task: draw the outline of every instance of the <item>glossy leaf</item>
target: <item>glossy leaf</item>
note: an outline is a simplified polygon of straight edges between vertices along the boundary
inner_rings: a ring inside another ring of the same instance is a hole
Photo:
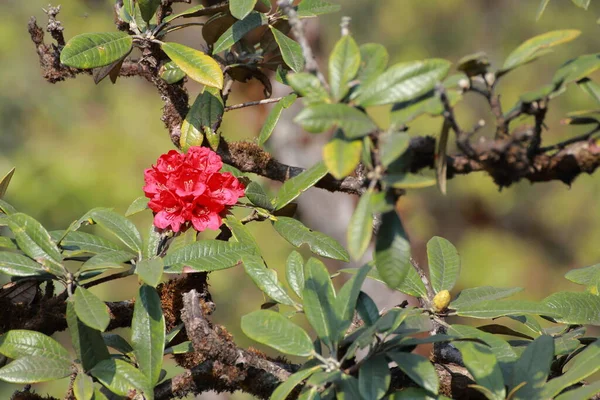
[[[470,373],[474,378],[477,384],[489,390],[492,395],[491,400],[504,400],[506,393],[502,372],[495,356],[488,346],[479,343],[469,342],[456,342],[455,345],[460,351],[465,365]]]
[[[568,272],[565,276],[565,278],[572,282],[582,285],[585,285],[591,293],[596,294],[600,294],[600,263],[592,266],[572,270]]]
[[[237,219],[233,216],[228,216],[224,221],[227,227],[231,230],[233,238],[238,242],[246,244],[254,248],[248,251],[253,255],[260,256],[260,250],[259,246],[254,237],[246,226],[241,221]]]
[[[328,272],[324,264],[315,258],[310,258],[305,266],[305,286],[303,291],[304,309],[305,315],[318,336],[325,344],[328,348],[333,349],[338,337],[339,318],[334,307],[336,301],[334,289]]]
[[[454,324],[448,328],[448,334],[462,338],[479,339],[486,343],[490,348],[492,352],[500,363],[511,363],[517,359],[517,355],[509,343],[505,340],[496,335],[482,331],[470,326]],[[456,342],[455,345],[456,345],[461,342]]]
[[[360,292],[357,301],[356,310],[360,317],[365,323],[368,327],[374,325],[379,317],[379,311],[374,301],[364,292]]]
[[[294,250],[288,255],[286,263],[286,279],[288,284],[295,294],[301,298],[305,283],[304,268],[304,260],[301,254]]]
[[[122,58],[131,50],[133,42],[132,36],[122,32],[109,32],[105,33],[87,33],[78,35],[69,40],[60,53],[60,62],[65,65],[76,68],[89,69],[99,67],[110,64]]]
[[[60,244],[63,249],[65,256],[72,256],[87,253],[97,254],[114,251],[122,251],[122,246],[104,238],[96,235],[78,231],[68,232],[65,236],[65,231],[51,231],[50,234],[55,241],[64,236]]]
[[[581,32],[577,30],[556,30],[533,37],[524,42],[511,53],[507,58],[502,68],[498,73],[499,76],[517,67],[532,61],[542,55],[546,54],[548,49],[557,45],[568,42],[578,37]]]
[[[424,188],[432,186],[436,184],[436,179],[432,177],[418,174],[406,173],[400,174],[391,174],[384,176],[384,182],[388,185],[393,188],[402,189],[417,189]]]
[[[148,209],[148,203],[149,199],[148,198],[144,196],[140,196],[131,203],[127,210],[125,214],[126,217],[136,214],[147,209]]]
[[[182,17],[187,18],[195,16],[201,16],[199,15],[194,15],[197,14],[202,14],[206,13],[205,8],[203,5],[197,5],[192,7],[191,7],[182,12],[177,14],[173,14],[164,18],[163,22],[169,22],[177,18],[181,18]]]
[[[108,209],[93,209],[89,214],[93,221],[113,234],[129,248],[139,254],[142,252],[142,239],[139,232],[133,223],[126,218]]]
[[[31,276],[40,275],[45,272],[42,265],[29,258],[17,253],[2,251],[0,254],[0,272],[10,276]]]
[[[256,182],[251,182],[247,186],[245,190],[245,194],[248,200],[255,206],[269,210],[273,207],[272,200],[264,190],[262,186]]]
[[[180,44],[167,42],[162,44],[161,48],[173,62],[193,80],[204,85],[217,88],[222,90],[223,84],[223,75],[219,64],[211,57],[197,50]]]
[[[600,85],[599,85],[595,82],[587,78],[585,78],[578,82],[577,83],[581,89],[590,95],[597,103],[600,103]]]
[[[359,294],[360,294],[363,283],[371,267],[367,265],[365,265],[359,269],[358,273],[349,279],[340,290],[335,301],[335,308],[340,321],[340,326],[338,330],[340,337],[337,339],[342,340],[345,334],[352,322]]]
[[[305,62],[301,46],[295,41],[287,36],[279,30],[270,25],[269,27],[280,49],[284,63],[288,66],[295,72],[299,72],[303,70],[305,65]]]
[[[336,240],[325,234],[317,231],[313,231],[294,218],[286,217],[277,217],[277,221],[273,223],[274,228],[283,238],[296,247],[299,247],[306,243],[312,252],[321,256],[344,261],[349,261],[349,256],[347,252]]]
[[[78,373],[73,384],[73,393],[77,400],[91,400],[94,396],[94,384],[93,379],[89,376],[83,373]]]
[[[119,359],[109,359],[102,361],[92,368],[90,372],[95,378],[114,393],[121,396],[127,396],[132,389],[143,392],[148,400],[154,399],[154,394],[152,388],[147,379],[141,372],[130,364]]]
[[[133,349],[129,343],[121,336],[117,334],[105,333],[102,335],[104,342],[107,346],[112,348],[124,354],[128,354],[133,353]]]
[[[550,295],[541,302],[557,314],[551,315],[556,321],[567,324],[600,325],[600,296],[589,293],[569,292],[560,292]]]
[[[578,388],[567,391],[554,398],[556,400],[587,400],[592,398],[600,392],[600,379],[599,381],[593,382]]]
[[[357,260],[361,258],[371,242],[373,225],[372,202],[373,190],[367,190],[361,197],[351,218],[348,224],[347,236],[348,250],[353,259]]]
[[[287,293],[278,280],[276,271],[268,268],[263,261],[262,257],[254,255],[243,255],[242,260],[246,272],[262,292],[278,303],[293,306],[296,304]]]
[[[322,368],[319,366],[314,366],[314,367],[303,369],[291,375],[282,383],[274,390],[269,399],[272,400],[285,400],[288,396],[294,389],[297,386],[303,381],[308,378],[313,374]]]
[[[410,245],[400,219],[395,210],[384,213],[381,217],[382,223],[376,241],[374,258],[376,267],[379,274],[385,283],[391,288],[395,288],[401,285],[407,275],[410,268]]]
[[[170,252],[164,258],[165,272],[170,273],[180,273],[186,265],[196,271],[211,271],[229,268],[234,266],[241,262],[241,257],[243,253],[250,253],[254,247],[244,243],[230,242],[226,242],[215,240],[200,240]]]
[[[5,195],[9,184],[15,171],[15,168],[12,168],[5,176],[0,179],[0,199],[2,199]]]
[[[457,315],[466,317],[490,319],[503,316],[529,314],[558,318],[562,313],[541,302],[521,300],[506,300],[502,301],[490,300],[486,300],[470,305],[466,305],[456,308]]]
[[[330,102],[329,94],[315,75],[308,73],[303,72],[299,73],[291,73],[286,76],[289,84],[302,98],[306,105],[314,104],[325,103]]]
[[[221,52],[227,50],[245,36],[246,34],[267,22],[267,18],[262,13],[256,12],[251,12],[242,19],[236,22],[221,35],[214,44],[213,51],[213,55]],[[231,6],[234,3],[230,3]]]
[[[401,132],[387,132],[380,136],[380,160],[382,165],[386,167],[393,163],[397,159],[408,149],[410,142],[410,137],[408,134]]]
[[[435,293],[445,290],[452,290],[460,274],[460,260],[458,252],[451,242],[441,237],[433,237],[427,244],[427,251],[431,283]]]
[[[377,400],[383,398],[388,389],[391,382],[391,373],[388,366],[388,362],[384,355],[376,355],[366,360],[359,370],[359,389],[363,398]]]
[[[558,70],[555,74],[552,80],[555,85],[566,85],[570,83],[578,81],[588,76],[600,68],[600,55],[596,54],[587,54],[568,61],[562,66]]]
[[[568,370],[562,375],[549,381],[544,385],[542,394],[544,398],[552,398],[565,388],[583,380],[600,370],[600,364],[598,360],[600,356],[600,340],[597,340],[589,345],[574,358]]]
[[[526,384],[515,392],[514,399],[530,399],[535,398],[538,391],[545,383],[549,373],[554,354],[554,342],[552,337],[547,335],[541,335],[529,344],[523,353],[515,363],[512,370],[512,381],[509,388],[513,389],[524,383]]]
[[[112,250],[107,252],[101,253],[94,256],[84,263],[81,267],[78,272],[79,275],[86,271],[104,270],[112,268],[123,268],[123,263],[131,261],[135,257],[130,252],[121,250]]]
[[[132,329],[131,344],[141,372],[145,375],[152,387],[158,383],[163,360],[163,352],[165,345],[165,321],[161,307],[161,300],[156,290],[152,287],[143,284],[140,288],[135,302],[132,323]]]
[[[136,0],[136,4],[139,6],[143,20],[149,22],[152,18],[156,12],[159,6],[160,6],[161,0]]]
[[[229,3],[229,8],[232,15],[236,18],[240,20],[244,19],[254,8],[258,0],[231,0]]]
[[[152,287],[156,287],[160,282],[162,277],[164,266],[163,259],[158,257],[143,259],[137,263],[135,271],[136,273],[144,283]]]
[[[211,87],[205,87],[204,91],[198,96],[189,110],[181,127],[180,143],[182,150],[186,151],[192,146],[200,146],[204,139],[204,132],[206,128],[212,128],[222,117],[224,110],[224,103],[219,90]]]
[[[78,319],[91,328],[96,330],[103,331],[107,328],[110,321],[109,309],[104,302],[91,292],[83,287],[79,286],[76,290],[72,298],[76,315]]]
[[[311,339],[303,329],[280,314],[276,312],[268,310],[259,310],[247,315],[243,316],[241,320],[241,328],[245,335],[258,342],[269,346],[285,354],[300,356],[308,356],[314,351]]]
[[[354,96],[356,103],[364,107],[379,105],[388,104],[410,100],[426,93],[434,88],[435,84],[442,80],[447,73],[450,67],[450,62],[440,59],[428,59],[428,60],[408,62],[397,64],[389,68],[388,70],[359,89]]]
[[[8,237],[0,236],[0,247],[9,249],[16,250],[17,248],[16,242],[15,240]]]
[[[71,363],[61,359],[51,359],[38,356],[26,356],[13,361],[0,369],[0,380],[12,383],[32,383],[58,380],[68,376],[72,373]]]
[[[393,352],[387,354],[390,359],[397,364],[399,369],[403,371],[408,377],[420,386],[432,393],[437,394],[439,389],[439,383],[437,374],[433,366],[429,360],[422,356],[413,353]]]
[[[314,17],[319,15],[337,12],[341,9],[340,5],[331,3],[331,2],[323,0],[302,0],[298,6],[297,11],[298,17],[302,18],[307,17]]]
[[[327,169],[324,164],[320,162],[302,172],[290,179],[286,180],[279,190],[277,198],[274,201],[274,206],[275,210],[279,210],[297,198],[302,193],[310,188],[327,174]]]
[[[349,84],[355,77],[360,66],[361,58],[359,47],[350,34],[344,36],[337,42],[332,51],[329,58],[328,70],[329,74],[329,82],[334,99],[338,101],[345,97],[350,88]]]
[[[186,75],[173,61],[169,61],[161,66],[159,72],[159,76],[169,84],[173,84],[182,80]]]
[[[90,328],[78,319],[76,314],[74,305],[72,301],[67,301],[67,307],[66,318],[73,346],[76,354],[82,365],[84,371],[88,371],[101,361],[110,358],[109,352],[105,344],[100,331]]]
[[[309,106],[303,110],[294,118],[294,122],[298,123],[307,131],[313,133],[319,133],[324,132],[335,126],[343,130],[345,135],[349,139],[354,139],[363,137],[378,128],[367,114],[357,109],[345,104],[316,104]]]
[[[323,160],[332,176],[340,180],[351,174],[359,164],[362,151],[362,141],[358,139],[356,140],[347,140],[339,130],[333,138],[323,148]]]
[[[63,361],[68,364],[72,363],[69,352],[60,344],[54,339],[39,332],[28,330],[10,330],[0,336],[0,354],[12,359],[16,359],[30,356],[34,356],[43,358]]]
[[[55,275],[62,275],[65,271],[63,266],[61,265],[62,259],[61,253],[48,232],[39,222],[30,216],[22,213],[14,213],[8,217],[8,225],[12,232],[19,247],[26,255],[42,264],[45,270]]]
[[[275,104],[271,110],[264,123],[262,127],[258,137],[258,141],[259,145],[263,145],[270,137],[273,132],[278,121],[284,109],[286,109],[293,105],[297,97],[297,94],[290,94]]]
[[[361,62],[357,78],[363,85],[383,73],[388,64],[389,56],[386,49],[383,45],[376,43],[368,43],[360,46],[359,50],[360,52],[360,58]]]
[[[489,286],[482,286],[484,287],[479,287],[462,290],[454,301],[450,303],[450,308],[454,309],[458,309],[462,307],[466,307],[485,301],[497,300],[511,296],[523,290],[524,289],[519,287],[511,288],[497,288]]]

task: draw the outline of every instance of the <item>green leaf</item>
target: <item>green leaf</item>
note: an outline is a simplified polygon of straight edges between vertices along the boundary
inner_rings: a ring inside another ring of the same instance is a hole
[[[268,268],[267,268],[261,256],[247,254],[242,256],[242,260],[246,272],[261,291],[278,303],[293,306],[296,304],[288,294],[278,280],[276,271]]]
[[[335,308],[336,299],[334,289],[328,272],[324,264],[315,258],[310,258],[305,266],[305,286],[303,290],[304,309],[305,315],[318,336],[325,344],[329,349],[333,349],[339,335],[338,329],[340,326]]]
[[[13,206],[6,202],[1,199],[0,200],[0,214],[3,213],[6,215],[11,215],[17,212],[15,208]]]
[[[170,43],[168,42],[161,45],[162,50],[167,54],[171,60],[193,80],[204,85],[217,88],[222,90],[223,84],[223,75],[219,64],[211,57],[197,50],[177,43]]]
[[[213,53],[214,54],[227,50],[245,36],[246,34],[267,22],[267,18],[261,13],[254,11],[238,21],[237,21],[220,36],[214,44]]]
[[[250,184],[245,188],[245,194],[249,201],[255,206],[269,210],[273,207],[272,201],[261,185],[255,182],[250,182]]]
[[[402,371],[416,383],[420,386],[434,394],[438,394],[439,386],[438,377],[434,367],[428,359],[422,356],[413,353],[392,352],[386,353],[389,358],[398,365],[398,368]]]
[[[138,254],[142,254],[142,239],[139,232],[133,223],[126,218],[108,209],[93,209],[89,214],[93,221],[113,234],[129,248],[136,252]]]
[[[435,84],[442,80],[447,73],[450,67],[450,62],[440,59],[426,59],[428,60],[407,62],[394,65],[381,75],[362,86],[359,89],[353,97],[358,105],[365,107],[394,103],[410,100],[426,93],[434,88]]]
[[[427,244],[427,251],[431,283],[435,293],[445,290],[451,291],[460,275],[460,260],[458,252],[451,242],[443,238],[435,236]]]
[[[126,217],[136,214],[147,209],[148,209],[148,198],[144,196],[140,196],[131,203],[127,210],[125,214]]]
[[[589,376],[600,370],[600,364],[598,360],[600,356],[600,340],[597,340],[589,345],[574,358],[568,370],[562,375],[549,381],[544,385],[542,394],[544,398],[552,398],[566,388],[574,384],[583,380]]]
[[[51,231],[50,234],[53,240],[57,241],[64,236],[60,244],[64,251],[64,256],[73,256],[88,253],[97,254],[114,251],[122,251],[122,247],[119,245],[99,236],[83,232],[74,231],[72,232],[68,232],[65,236],[65,231]]]
[[[14,166],[1,180],[0,178],[0,199],[2,199],[6,193],[9,184],[15,171],[15,170]]]
[[[376,125],[367,114],[346,104],[315,104],[307,107],[303,110],[294,118],[294,122],[298,123],[307,131],[313,133],[320,133],[326,131],[335,126],[343,130],[345,135],[349,139],[354,139],[362,137],[377,129]]]
[[[418,189],[432,186],[436,184],[436,180],[435,178],[418,174],[406,173],[399,174],[391,174],[384,176],[384,182],[388,185],[393,188],[402,189]]]
[[[335,301],[335,308],[340,321],[340,326],[337,328],[340,335],[339,340],[342,340],[345,334],[352,322],[354,315],[358,298],[364,281],[371,267],[367,265],[365,265],[359,269],[358,273],[346,282],[339,292]]]
[[[74,306],[75,312],[79,320],[91,328],[101,331],[103,331],[107,328],[110,321],[109,309],[104,302],[91,292],[83,287],[81,286],[76,289],[72,299]]]
[[[232,15],[239,20],[243,20],[254,8],[258,0],[231,0],[229,3],[229,8]]]
[[[582,285],[585,285],[592,294],[600,294],[600,263],[592,266],[572,270],[568,272],[565,276],[565,278],[572,282]]]
[[[36,331],[24,330],[11,330],[0,336],[0,354],[12,359],[16,359],[30,356],[34,356],[49,359],[60,360],[70,364],[71,360],[69,352],[60,344],[55,340],[50,337]]]
[[[173,14],[167,17],[163,20],[164,23],[169,22],[177,18],[183,17],[186,18],[196,16],[201,16],[199,15],[193,15],[196,14],[205,14],[205,7],[202,5],[197,5],[190,8],[189,8],[182,12],[177,14]]]
[[[140,277],[143,282],[152,287],[156,287],[160,282],[162,277],[164,266],[163,259],[158,257],[153,257],[155,258],[144,259],[140,261],[136,264],[136,268],[135,273]]]
[[[359,388],[359,384],[358,379],[354,377],[346,374],[342,374],[340,379],[335,381],[336,387],[337,400],[352,400],[361,398]]]
[[[550,295],[541,302],[557,314],[551,316],[558,322],[567,324],[600,325],[600,296],[594,295],[590,293],[566,292],[560,292]]]
[[[547,335],[541,335],[529,344],[523,353],[515,363],[512,370],[512,381],[509,388],[514,389],[522,383],[527,383],[515,392],[514,399],[531,399],[536,397],[536,393],[546,382],[554,355],[554,341],[552,337]]]
[[[556,397],[555,396],[555,400],[587,400],[592,398],[600,392],[600,380],[593,383],[588,384],[578,388],[564,392],[564,393]]]
[[[570,83],[578,81],[590,75],[600,67],[600,55],[596,54],[586,54],[588,55],[583,55],[569,61],[562,65],[555,74],[552,80],[555,85],[567,85]]]
[[[361,64],[359,69],[357,78],[361,84],[365,84],[383,73],[388,64],[389,56],[386,49],[383,45],[376,43],[368,43],[360,46],[360,56]]]
[[[108,65],[122,58],[131,50],[133,42],[132,36],[122,32],[109,32],[105,33],[87,33],[78,35],[70,39],[61,52],[60,57],[61,64],[76,68],[89,69]]]
[[[163,360],[163,352],[165,345],[165,321],[161,307],[160,297],[154,288],[146,285],[142,285],[139,290],[135,303],[132,322],[132,331],[131,342],[140,371],[145,375],[152,387],[158,382]]]
[[[73,386],[73,392],[77,400],[91,400],[94,396],[94,383],[92,378],[84,373],[78,373],[75,379]]]
[[[524,289],[519,287],[511,288],[497,288],[489,286],[485,286],[483,287],[479,287],[462,290],[456,299],[450,303],[449,307],[452,309],[458,309],[462,307],[468,307],[484,301],[496,300],[509,297],[523,290]]]
[[[62,259],[61,253],[48,232],[39,222],[30,216],[22,213],[14,213],[8,217],[8,225],[15,237],[15,239],[21,251],[44,266],[44,270],[58,276],[64,275],[65,270],[61,263]]]
[[[166,83],[173,84],[182,80],[186,75],[173,61],[169,61],[161,66],[159,71],[159,75]]]
[[[530,62],[534,60],[542,55],[547,54],[549,48],[571,41],[578,37],[581,32],[577,30],[556,30],[533,37],[524,42],[511,53],[507,58],[501,70],[496,75],[500,76],[515,68]]]
[[[0,272],[10,276],[30,276],[41,275],[45,272],[42,265],[39,264],[29,258],[17,253],[2,251],[0,254]]]
[[[323,103],[327,103],[330,102],[329,94],[316,76],[310,73],[300,72],[302,73],[291,73],[287,75],[287,79],[290,86],[301,96],[307,105]]]
[[[123,263],[131,261],[134,257],[130,252],[119,250],[114,251],[110,251],[96,255],[91,258],[82,265],[77,274],[80,275],[84,272],[117,268],[123,268]]]
[[[353,259],[359,260],[367,249],[371,241],[373,225],[372,204],[373,189],[368,190],[361,196],[356,208],[348,224],[347,239],[349,252]]]
[[[288,255],[286,263],[286,279],[289,285],[294,292],[298,297],[302,298],[303,294],[302,294],[304,287],[305,283],[304,270],[304,260],[301,254],[294,250]]]
[[[496,358],[501,363],[510,363],[517,359],[517,355],[509,343],[498,336],[490,333],[484,332],[473,327],[464,325],[454,324],[448,328],[448,334],[462,338],[479,339],[485,342],[490,347]]]
[[[286,36],[285,34],[272,26],[269,27],[280,49],[283,60],[294,72],[299,72],[303,70],[305,65],[305,62],[301,46],[295,41]]]
[[[323,0],[304,0],[300,2],[297,8],[297,13],[298,17],[302,18],[309,17],[313,17],[324,14],[337,12],[341,9],[340,5],[331,3],[327,1]]]
[[[127,396],[132,389],[143,392],[145,396],[148,400],[154,399],[154,394],[152,388],[144,374],[130,364],[124,361],[117,359],[110,359],[102,361],[95,366],[90,372],[95,378],[114,393],[121,396]]]
[[[314,366],[314,367],[303,369],[295,373],[290,376],[274,390],[270,397],[270,400],[285,400],[289,394],[293,391],[295,387],[303,381],[308,378],[314,373],[320,370],[322,366]]]
[[[511,315],[518,315],[527,314],[540,315],[555,318],[561,317],[561,312],[541,302],[521,300],[506,300],[502,301],[490,300],[486,300],[474,304],[461,306],[456,309],[456,314],[460,316],[488,319]]]
[[[8,237],[0,236],[0,247],[6,248],[7,249],[16,250],[17,248],[16,242],[15,240]]]
[[[164,353],[165,355],[170,354],[183,354],[195,352],[191,341],[186,341],[184,342],[183,342],[165,349]]]
[[[308,356],[314,351],[311,339],[303,329],[280,314],[276,312],[268,310],[259,310],[247,315],[243,316],[241,320],[241,328],[245,335],[257,342],[267,345],[285,354],[300,356]]]
[[[572,0],[573,4],[574,4],[579,7],[584,9],[587,10],[591,2],[591,0]]]
[[[364,292],[360,292],[357,301],[356,310],[360,317],[365,323],[368,326],[373,326],[376,322],[379,317],[379,311],[374,301]]]
[[[149,22],[152,18],[156,12],[159,6],[160,6],[161,0],[135,0],[140,9],[142,17],[144,21]]]
[[[495,356],[490,348],[480,343],[468,342],[455,342],[455,346],[460,350],[465,365],[470,373],[478,384],[489,390],[492,395],[491,400],[504,400],[506,393],[502,372]]]
[[[292,93],[281,100],[275,104],[275,105],[271,110],[264,123],[262,127],[258,137],[258,141],[259,145],[263,145],[270,137],[273,132],[276,125],[284,109],[289,108],[296,101],[297,95]]]
[[[359,69],[361,61],[360,49],[350,34],[341,37],[330,54],[328,68],[330,85],[332,94],[335,100],[339,101],[344,98],[350,89],[349,84],[355,77]]]
[[[406,277],[399,286],[394,289],[403,293],[416,297],[426,298],[427,294],[426,289],[420,277],[414,268],[409,268]],[[368,277],[377,281],[385,284],[384,281],[376,270],[371,269],[368,275]],[[339,270],[340,272],[356,274],[359,268],[347,268]]]
[[[240,263],[243,253],[251,253],[254,247],[245,243],[229,242],[225,242],[218,240],[200,240],[170,252],[164,258],[165,272],[170,273],[180,273],[185,265],[196,271],[212,271],[230,268]]]
[[[107,346],[112,348],[124,354],[128,355],[134,351],[130,344],[121,336],[117,334],[106,333],[102,334],[104,342]]]
[[[578,82],[577,83],[581,89],[588,93],[597,103],[600,103],[600,85],[599,85],[595,82],[587,78],[585,78]]]
[[[394,132],[388,132],[380,136],[380,148],[379,146],[380,154],[380,160],[383,166],[387,167],[395,161],[408,149],[410,142],[410,137],[408,134],[401,132],[398,133]]]
[[[541,17],[545,10],[550,0],[541,0],[540,5],[539,3],[538,9],[536,15],[536,21],[538,21]]]
[[[180,145],[183,151],[187,151],[191,146],[200,146],[203,142],[205,128],[212,128],[222,117],[224,110],[224,103],[221,95],[220,90],[207,86],[201,94],[197,96],[193,104],[189,110],[181,127]]]
[[[410,268],[410,245],[400,219],[395,210],[384,213],[381,217],[382,223],[376,240],[374,261],[378,272],[385,283],[391,288],[395,288],[401,285],[407,275]]]
[[[345,138],[342,132],[338,130],[333,138],[323,148],[323,160],[332,176],[340,180],[351,174],[359,164],[362,152],[362,142],[360,139],[354,140],[349,140]]]
[[[277,221],[273,223],[274,228],[283,238],[296,247],[299,247],[306,243],[313,253],[321,256],[344,261],[349,261],[349,256],[347,252],[336,240],[325,234],[317,231],[313,231],[294,218],[286,217],[277,217]]]
[[[0,369],[0,380],[12,383],[34,383],[58,380],[68,376],[72,373],[71,363],[67,361],[59,359],[50,359],[38,356],[27,356],[18,359]]]
[[[320,162],[284,182],[280,189],[277,197],[274,201],[274,206],[275,210],[279,210],[297,198],[302,193],[313,186],[322,178],[327,174],[327,167],[321,162]]]
[[[388,389],[391,382],[391,373],[388,366],[388,362],[384,355],[379,354],[368,358],[361,367],[359,371],[359,390],[363,398],[377,400],[383,398]]]
[[[100,331],[91,328],[86,325],[77,318],[73,301],[67,301],[67,307],[66,318],[73,346],[78,357],[83,367],[84,371],[88,371],[100,361],[110,358],[110,355],[102,337]]]

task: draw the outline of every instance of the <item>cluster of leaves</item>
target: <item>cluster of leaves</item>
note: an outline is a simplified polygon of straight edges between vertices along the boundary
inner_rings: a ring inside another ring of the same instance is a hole
[[[0,226],[7,226],[13,236],[0,236],[0,271],[16,279],[60,282],[68,294],[67,320],[77,360],[52,339],[37,332],[11,331],[0,337],[0,353],[14,361],[0,369],[0,380],[23,383],[46,381],[76,375],[73,387],[77,400],[102,399],[107,390],[124,397],[132,387],[151,400],[154,387],[166,376],[161,368],[164,355],[192,351],[189,341],[170,347],[170,342],[182,327],[167,333],[156,288],[165,274],[216,271],[241,265],[268,299],[261,310],[242,317],[242,329],[248,337],[286,354],[308,358],[301,368],[273,393],[272,399],[283,399],[300,384],[300,398],[440,398],[438,373],[430,360],[411,352],[420,344],[432,343],[458,353],[483,395],[491,399],[518,398],[561,398],[584,399],[600,390],[599,384],[572,387],[598,370],[599,340],[585,336],[584,325],[600,325],[600,266],[571,271],[566,278],[587,288],[584,292],[558,292],[541,301],[501,300],[521,289],[484,287],[466,289],[453,298],[450,292],[459,278],[460,260],[454,245],[437,236],[428,243],[429,279],[411,259],[410,243],[395,208],[400,189],[413,189],[435,184],[436,178],[410,172],[408,123],[422,115],[445,116],[436,156],[438,185],[444,190],[448,111],[469,90],[491,99],[499,78],[547,53],[555,46],[577,38],[578,30],[553,31],[530,39],[512,51],[500,69],[492,71],[484,53],[464,57],[457,65],[457,73],[447,77],[452,63],[438,58],[389,65],[386,48],[374,43],[358,45],[349,33],[340,37],[329,58],[327,79],[306,72],[302,46],[288,36],[291,16],[269,2],[233,0],[210,7],[198,5],[180,13],[163,17],[159,0],[124,0],[118,12],[128,31],[76,35],[61,50],[60,62],[73,68],[92,69],[97,82],[108,76],[115,81],[120,69],[134,47],[156,49],[161,53],[159,74],[169,85],[182,85],[187,77],[206,86],[195,100],[181,126],[180,149],[205,144],[216,150],[221,140],[219,126],[227,107],[224,81],[258,79],[270,97],[269,71],[294,91],[276,102],[258,137],[258,145],[266,144],[283,112],[300,96],[306,107],[294,118],[304,129],[315,134],[335,129],[335,136],[323,147],[323,160],[285,182],[274,197],[257,182],[248,182],[244,207],[250,214],[241,220],[228,215],[222,228],[231,232],[230,240],[197,240],[193,231],[181,235],[153,230],[144,238],[130,220],[104,207],[91,210],[63,231],[47,231],[39,222],[0,199]],[[293,201],[329,173],[339,180],[351,175],[361,163],[368,179],[347,230],[348,250],[326,234],[314,231],[293,217]],[[360,260],[374,239],[374,258],[361,268],[340,270],[353,276],[336,292],[326,267],[316,256],[306,260],[294,250],[286,262],[286,286],[264,262],[258,243],[245,224],[269,222],[276,232],[295,247],[306,246],[314,255],[343,261]],[[583,55],[562,65],[549,85],[524,95],[504,117],[508,122],[522,115],[531,116],[574,81],[600,102],[600,88],[587,76],[600,67],[598,55]],[[110,317],[106,304],[88,288],[134,273],[141,282],[133,313],[131,339],[108,333]],[[361,288],[367,276],[420,300],[421,307],[398,307],[382,312]],[[206,17],[201,33],[207,47],[202,51],[163,39],[172,31],[198,26],[198,22],[175,24],[185,18]],[[325,0],[303,0],[293,9],[297,18],[305,18],[340,9]],[[522,324],[527,333],[494,323],[476,327],[447,322],[454,316],[478,319],[509,318]],[[389,129],[380,128],[366,111],[380,105],[392,105]],[[416,386],[395,393],[390,382],[393,374],[403,375]],[[592,112],[578,112],[567,120],[574,124],[600,124]],[[118,239],[119,243],[82,230],[87,225],[99,225]],[[290,320],[303,313],[318,339]],[[146,198],[134,202],[126,215],[146,210]],[[381,225],[373,238],[374,214],[381,215]],[[1,199],[13,172],[0,182]],[[537,316],[557,324],[543,329]],[[433,332],[425,338],[413,336],[423,332]],[[119,352],[110,355],[108,346]]]

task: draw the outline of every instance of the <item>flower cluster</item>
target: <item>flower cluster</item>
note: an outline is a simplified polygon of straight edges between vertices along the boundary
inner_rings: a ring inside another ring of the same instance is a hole
[[[223,173],[219,172],[223,165],[221,158],[213,151],[207,148],[195,146],[190,148],[186,154],[173,150],[160,156],[155,166],[144,171],[145,184],[144,189],[146,197],[150,198],[148,205],[155,213],[154,222],[155,226],[162,229],[170,228],[175,232],[186,229],[189,221],[197,231],[202,231],[207,228],[218,229],[222,222],[221,218],[230,206],[235,204],[239,198],[244,196],[244,186],[240,181],[228,172]]]

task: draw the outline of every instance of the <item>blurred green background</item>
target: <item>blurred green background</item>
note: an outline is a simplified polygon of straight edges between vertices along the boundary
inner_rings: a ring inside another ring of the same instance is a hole
[[[121,79],[113,86],[108,80],[96,86],[88,75],[51,86],[41,78],[37,56],[27,33],[27,21],[33,14],[44,27],[46,0],[2,0],[0,8],[0,176],[14,166],[17,170],[5,199],[21,211],[31,214],[50,229],[62,229],[92,207],[107,206],[123,213],[131,201],[142,194],[143,171],[172,146],[160,119],[162,103],[154,88],[142,79]],[[570,188],[557,182],[532,185],[524,182],[501,191],[482,173],[459,177],[448,182],[448,196],[443,196],[434,188],[411,192],[400,202],[401,211],[417,260],[425,263],[424,245],[433,234],[443,236],[455,243],[463,259],[463,271],[456,292],[463,287],[482,285],[525,287],[524,298],[540,299],[557,290],[581,290],[561,277],[568,269],[595,264],[600,258],[600,210],[596,201],[600,193],[600,176],[580,176]],[[338,38],[341,15],[352,16],[351,30],[358,43],[379,42],[388,47],[391,63],[438,56],[454,62],[468,54],[485,50],[497,68],[512,49],[531,36],[555,29],[580,29],[584,33],[575,41],[557,48],[553,54],[507,75],[499,86],[505,111],[515,103],[520,93],[548,84],[555,70],[569,58],[598,51],[600,4],[593,4],[587,12],[566,1],[553,0],[539,22],[534,21],[539,0],[337,0],[342,6],[342,14],[324,16],[309,26],[322,66],[326,66],[326,55]],[[258,307],[263,299],[241,268],[211,274],[212,295],[217,305],[216,322],[226,325],[241,345],[250,345],[238,328],[240,316]],[[79,33],[114,30],[111,0],[63,0],[60,17],[67,39]],[[566,93],[551,103],[544,140],[546,145],[581,132],[577,129],[559,124],[567,112],[598,107],[580,90],[572,85]],[[251,108],[229,113],[221,130],[229,139],[252,139],[257,135],[268,108]],[[265,224],[253,227],[266,258],[274,268],[280,269],[291,248]],[[479,98],[469,95],[457,108],[459,122],[468,128],[481,117],[491,126],[490,114]],[[132,280],[96,290],[105,300],[121,300],[132,297],[137,284]],[[437,135],[442,121],[425,117],[412,124],[409,133]],[[260,98],[259,85],[236,86],[231,103]],[[175,37],[193,46],[201,43],[200,31],[193,28]],[[64,395],[65,382],[38,388],[57,396]],[[145,232],[151,220],[149,212],[134,219]],[[7,398],[15,386],[0,384],[0,398]],[[381,124],[387,124],[384,109],[375,112]],[[192,95],[200,88],[190,84]],[[296,111],[290,110],[285,116],[290,119]]]

